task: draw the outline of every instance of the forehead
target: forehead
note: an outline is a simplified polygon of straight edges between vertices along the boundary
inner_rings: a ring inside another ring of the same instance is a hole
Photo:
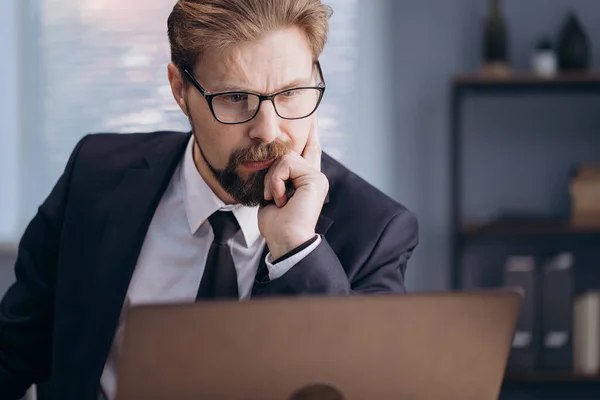
[[[271,32],[255,42],[245,43],[234,46],[224,51],[206,51],[196,68],[195,74],[208,90],[219,90],[244,89],[267,93],[275,91],[293,82],[302,81],[309,82],[312,76],[314,62],[308,41],[302,31],[296,28],[287,28]]]

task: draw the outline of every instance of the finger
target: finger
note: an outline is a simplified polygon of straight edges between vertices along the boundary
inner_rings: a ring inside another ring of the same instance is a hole
[[[279,206],[278,200],[274,194],[274,174],[279,173],[277,169],[283,158],[279,158],[271,165],[267,173],[264,178],[264,188],[265,192],[264,195],[265,201],[269,201],[273,200]]]
[[[283,168],[281,164],[284,164],[288,166],[289,175],[289,179],[295,180],[296,179],[306,175],[314,174],[315,171],[302,156],[294,152],[290,152],[276,160],[272,165],[267,173],[267,176],[275,174],[279,168]],[[269,181],[269,184],[272,184],[272,181]]]
[[[269,201],[272,200],[272,196],[271,194],[269,182],[270,176],[270,171],[265,175],[264,182],[264,197],[265,201]]]
[[[318,171],[321,171],[321,156],[322,150],[319,138],[317,117],[315,115],[312,119],[311,125],[307,141],[305,147],[303,151],[302,156],[307,162],[310,166]]]
[[[277,166],[281,161],[283,157],[279,157],[281,158],[276,159],[272,165],[270,166],[268,171],[264,178],[264,197],[266,201],[274,200],[273,194],[272,191],[271,179],[273,175],[274,171],[276,171],[277,167]]]
[[[265,200],[270,201],[272,198],[278,206],[284,206],[287,202],[287,197],[286,182],[292,179],[295,190],[304,182],[310,181],[301,179],[316,174],[321,174],[313,169],[304,158],[295,152],[291,152],[275,161],[270,168],[265,177],[265,192]]]
[[[266,201],[269,201],[274,200],[271,189],[271,179],[274,172],[277,166],[281,159],[282,158],[277,158],[274,162],[269,168],[264,178],[264,197]]]
[[[292,167],[290,157],[284,156],[273,167],[268,178],[268,183],[270,194],[278,207],[282,207],[287,203],[286,190],[286,181],[291,177]]]

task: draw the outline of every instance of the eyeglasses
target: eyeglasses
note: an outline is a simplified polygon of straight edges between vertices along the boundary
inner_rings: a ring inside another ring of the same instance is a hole
[[[239,124],[247,122],[254,118],[258,113],[261,103],[266,100],[271,101],[278,116],[283,119],[292,120],[305,118],[313,114],[319,106],[326,88],[320,64],[317,60],[316,65],[321,81],[317,86],[309,86],[286,89],[269,95],[264,95],[257,93],[241,91],[230,91],[211,93],[204,89],[186,68],[182,68],[182,71],[206,100],[215,119],[219,122],[225,124]]]

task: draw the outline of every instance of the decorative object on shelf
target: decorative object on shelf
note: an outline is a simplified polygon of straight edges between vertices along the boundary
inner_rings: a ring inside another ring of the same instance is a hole
[[[554,77],[556,74],[558,65],[557,56],[549,38],[543,38],[538,41],[535,47],[532,59],[533,71],[538,75],[544,77]]]
[[[584,164],[578,168],[577,172],[571,180],[570,186],[571,202],[572,209],[571,212],[571,224],[576,227],[600,227],[600,164]]]
[[[483,71],[485,74],[498,75],[506,75],[509,71],[509,50],[508,25],[501,9],[500,0],[491,0],[490,9],[485,21],[485,25],[483,45],[483,54],[484,62]]]
[[[591,47],[590,40],[581,23],[574,11],[570,11],[567,16],[558,37],[557,44],[557,50],[559,66],[561,71],[565,71],[588,70],[591,64]]]
[[[545,262],[542,268],[541,285],[542,310],[541,315],[541,339],[540,369],[547,371],[572,371],[573,367],[573,301],[574,283],[573,274],[575,259],[573,252],[562,252],[551,257]]]
[[[600,292],[596,291],[592,291],[583,294],[576,298],[574,309],[574,371],[579,374],[586,375],[596,375],[600,373]]]

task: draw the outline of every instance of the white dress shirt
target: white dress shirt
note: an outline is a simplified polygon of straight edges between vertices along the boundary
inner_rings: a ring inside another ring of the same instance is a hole
[[[193,160],[193,141],[191,137],[182,160],[178,166],[155,212],[144,241],[127,293],[114,339],[101,379],[101,387],[108,399],[113,400],[116,395],[117,364],[122,340],[125,316],[128,308],[132,306],[146,304],[194,302],[203,273],[209,249],[214,237],[208,217],[218,210],[231,210],[242,229],[228,242],[236,268],[240,300],[246,300],[250,298],[260,259],[266,243],[258,228],[258,207],[251,208],[239,205],[225,205],[214,193],[199,174]],[[321,240],[320,236],[313,244],[302,251],[274,265],[270,253],[265,257],[270,280],[279,278],[318,246]]]

